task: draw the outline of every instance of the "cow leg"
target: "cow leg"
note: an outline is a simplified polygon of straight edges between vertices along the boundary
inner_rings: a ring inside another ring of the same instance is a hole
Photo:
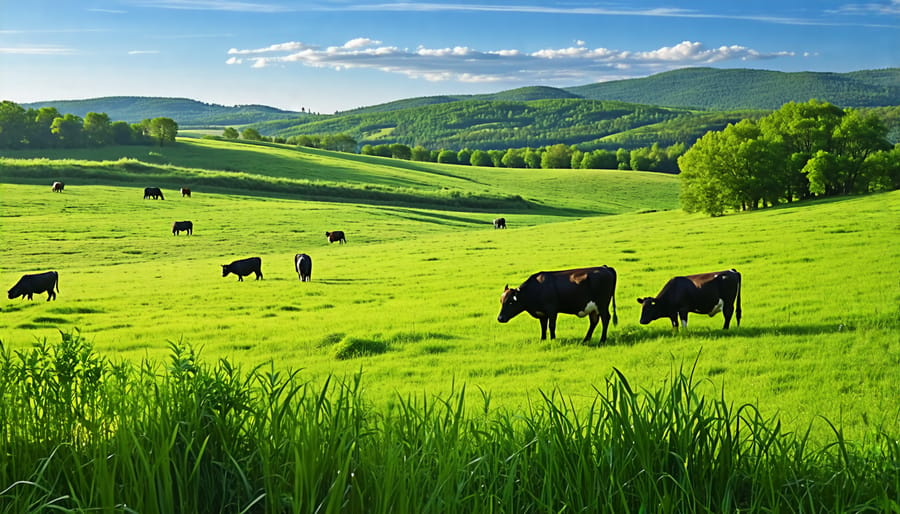
[[[263,276],[261,272],[262,271],[259,271],[255,272],[256,276],[256,280],[260,280],[264,277]]]
[[[601,344],[607,340],[607,334],[609,325],[611,318],[611,316],[608,310],[600,313],[599,315],[602,321],[602,331],[600,341]]]
[[[546,340],[547,336],[548,318],[544,317],[539,318],[539,319],[541,327],[541,341]]]
[[[723,329],[725,330],[729,329],[730,324],[734,311],[734,304],[726,304],[722,310],[724,318],[724,324]]]
[[[238,281],[243,281],[243,276],[238,274],[237,277],[238,275]]]
[[[589,328],[585,337],[583,340],[583,343],[586,343],[590,341],[594,330],[598,323],[599,319],[599,313],[594,311],[589,314]]]
[[[56,294],[52,288],[47,291],[48,293],[48,297],[47,301],[54,300],[55,300]]]
[[[688,312],[689,311],[685,310],[684,311],[680,311],[678,314],[681,320],[681,324],[682,328],[687,329],[687,324]]]
[[[555,332],[556,326],[557,317],[557,313],[552,313],[548,315],[550,338],[551,340],[556,338]]]

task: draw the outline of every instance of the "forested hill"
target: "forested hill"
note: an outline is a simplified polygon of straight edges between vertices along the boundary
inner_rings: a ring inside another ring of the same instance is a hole
[[[795,72],[791,73],[761,70],[737,69],[689,68],[654,75],[644,78],[605,82],[565,89],[583,98],[609,100],[677,107],[693,107],[714,110],[749,109],[776,109],[791,101],[802,102],[814,98],[843,107],[871,107],[900,105],[900,68],[869,70],[847,73]]]
[[[173,118],[180,126],[214,126],[239,125],[274,120],[292,119],[305,121],[311,115],[283,110],[263,105],[250,105],[226,106],[182,98],[118,96],[79,100],[46,101],[26,104],[21,104],[26,108],[55,107],[60,113],[69,113],[83,117],[89,112],[106,113],[111,120],[136,123],[146,119],[161,117]]]

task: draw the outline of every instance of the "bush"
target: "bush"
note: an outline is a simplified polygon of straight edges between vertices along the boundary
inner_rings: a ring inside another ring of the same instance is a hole
[[[338,346],[334,356],[340,360],[344,360],[363,356],[376,355],[384,353],[388,350],[388,345],[383,341],[364,339],[353,337],[346,337]]]

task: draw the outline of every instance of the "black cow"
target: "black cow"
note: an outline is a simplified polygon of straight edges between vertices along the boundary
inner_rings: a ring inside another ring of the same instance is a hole
[[[42,273],[24,275],[20,279],[8,292],[8,298],[12,299],[26,295],[28,300],[32,300],[35,293],[48,292],[48,297],[47,301],[55,300],[56,296],[54,289],[58,292],[58,274],[55,270]]]
[[[301,281],[311,281],[312,264],[311,257],[305,253],[295,254],[295,268]]]
[[[159,188],[153,187],[148,187],[144,189],[144,199],[150,198],[154,199],[159,199],[164,200],[163,194]]]
[[[501,296],[501,310],[498,316],[498,321],[504,324],[524,310],[541,322],[541,341],[546,339],[548,324],[551,339],[555,338],[556,319],[559,313],[572,314],[582,317],[588,316],[590,324],[583,342],[589,342],[599,319],[603,321],[600,343],[605,342],[610,319],[609,306],[612,301],[613,311],[612,320],[615,325],[618,321],[614,297],[617,278],[615,270],[607,266],[594,267],[535,273],[517,288],[510,289],[507,285]]]
[[[52,183],[52,186],[51,191],[54,192],[63,192],[65,186],[63,182],[57,181]]]
[[[505,218],[501,217],[493,220],[493,225],[495,229],[505,229],[506,227],[506,222]]]
[[[183,187],[182,186],[181,191],[182,197],[191,197],[191,191],[189,188]]]
[[[741,286],[741,275],[735,269],[723,271],[675,277],[668,281],[656,297],[637,298],[642,307],[640,323],[647,324],[654,320],[665,317],[670,318],[673,328],[678,328],[678,318],[680,317],[683,327],[687,328],[687,318],[689,312],[709,315],[711,317],[721,311],[724,316],[724,329],[728,329],[736,307],[736,325],[740,326],[741,314],[740,292]]]
[[[329,243],[338,242],[342,244],[347,242],[343,231],[332,231],[330,232],[325,232],[325,234],[329,242]]]
[[[172,229],[172,233],[177,236],[182,231],[186,231],[188,235],[192,235],[193,225],[191,221],[174,221]]]
[[[263,278],[261,270],[261,258],[257,257],[253,257],[245,259],[233,261],[232,263],[226,265],[222,265],[222,277],[226,277],[229,273],[233,273],[238,276],[238,281],[243,281],[243,277],[253,273],[256,275],[256,280],[259,280]]]

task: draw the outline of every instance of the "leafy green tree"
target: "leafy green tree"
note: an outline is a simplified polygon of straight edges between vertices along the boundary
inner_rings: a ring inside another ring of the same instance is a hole
[[[854,109],[847,109],[838,126],[834,129],[833,139],[835,150],[842,158],[843,165],[834,188],[840,194],[847,194],[867,192],[868,188],[868,181],[867,158],[876,152],[890,150],[892,145],[886,140],[887,129],[878,116],[872,114],[864,115]]]
[[[411,149],[411,160],[416,161],[427,162],[431,162],[431,152],[422,146],[418,145]]]
[[[469,165],[472,153],[470,149],[465,148],[460,150],[457,154],[457,164]]]
[[[412,156],[412,149],[407,145],[398,143],[390,144],[391,157],[406,160],[410,160]]]
[[[103,146],[112,143],[112,135],[111,122],[109,116],[104,113],[88,112],[85,117],[83,123],[83,132],[88,144],[92,146]]]
[[[73,114],[65,114],[64,116],[55,118],[51,125],[51,133],[57,137],[62,147],[67,148],[75,148],[83,146],[84,142],[83,125],[83,119]]]
[[[0,104],[0,148],[20,148],[26,145],[25,135],[28,125],[28,121],[25,109],[19,105],[11,101],[2,101]]]
[[[348,153],[352,153],[355,152],[357,145],[357,141],[349,135],[345,133],[341,133],[337,134],[331,134],[322,136],[321,141],[321,148]]]
[[[56,138],[51,131],[53,120],[61,115],[55,107],[42,107],[37,110],[29,109],[28,114],[32,121],[31,127],[28,131],[29,146],[41,148],[48,148],[57,146],[58,142]]]
[[[570,168],[575,169],[580,169],[584,158],[585,152],[573,147],[571,150],[571,157]]]
[[[262,136],[257,129],[250,127],[245,127],[241,132],[241,138],[245,140],[252,141],[262,141]]]
[[[584,154],[580,168],[587,169],[617,169],[616,153],[603,149],[599,149]]]
[[[563,169],[570,168],[572,156],[570,148],[564,144],[556,144],[546,149],[540,156],[540,167],[546,169]]]
[[[626,170],[631,169],[630,156],[630,151],[624,148],[619,148],[616,152],[616,169],[622,170]]]
[[[499,150],[496,149],[492,150],[487,150],[493,166],[498,168],[503,166],[502,160],[506,152],[503,150]]]
[[[526,163],[524,159],[524,149],[517,149],[509,148],[504,154],[501,160],[504,167],[509,168],[526,168]]]
[[[473,166],[489,167],[493,166],[493,162],[488,152],[483,150],[476,150],[472,152],[469,163]]]
[[[230,140],[239,139],[240,135],[236,128],[232,127],[226,127],[223,131],[222,136],[226,139],[232,139]]]
[[[157,141],[160,146],[164,146],[164,142],[175,142],[178,130],[178,125],[173,119],[165,117],[158,117],[150,120],[149,127],[149,135]]]
[[[457,155],[458,153],[451,150],[445,150],[441,150],[437,157],[436,162],[440,163],[451,164],[457,164]]]
[[[523,158],[526,168],[537,169],[541,168],[541,151],[533,149],[527,146],[524,151]]]
[[[877,152],[867,157],[866,162],[867,178],[870,191],[876,191],[900,189],[900,142],[890,150]]]
[[[110,128],[112,142],[117,145],[127,145],[135,142],[135,137],[131,125],[124,121],[116,121],[111,123]]]

